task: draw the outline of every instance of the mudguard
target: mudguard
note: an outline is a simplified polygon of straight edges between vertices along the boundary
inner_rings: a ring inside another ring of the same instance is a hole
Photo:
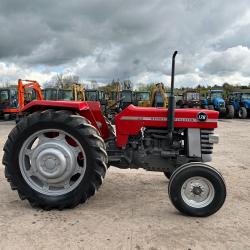
[[[101,107],[99,102],[89,101],[47,101],[43,100],[41,101],[35,100],[25,105],[21,111],[21,113],[32,113],[39,110],[53,109],[58,110],[69,110],[84,117],[89,120],[92,125],[98,130],[101,136],[104,140],[108,138],[109,136],[109,131],[108,126],[103,115],[101,111]]]

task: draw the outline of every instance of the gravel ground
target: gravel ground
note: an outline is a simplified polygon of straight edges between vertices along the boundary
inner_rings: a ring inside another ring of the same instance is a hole
[[[222,172],[227,184],[228,194],[226,202],[222,209],[214,215],[206,218],[192,218],[184,216],[177,212],[171,204],[167,194],[167,188],[168,182],[162,173],[153,173],[142,170],[121,170],[111,167],[99,192],[85,204],[71,210],[57,211],[45,211],[31,208],[27,201],[21,201],[16,192],[12,191],[4,176],[4,168],[0,163],[0,249],[134,249],[138,250],[145,249],[155,250],[162,249],[250,249],[250,137],[250,120],[221,120],[217,131],[220,135],[220,144],[215,146],[213,165]],[[2,158],[2,149],[8,133],[15,124],[12,122],[0,122],[0,158]]]

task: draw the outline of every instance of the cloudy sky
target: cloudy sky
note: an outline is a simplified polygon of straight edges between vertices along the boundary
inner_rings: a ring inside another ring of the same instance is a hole
[[[224,83],[243,84],[250,83],[250,13],[249,0],[174,0],[126,0],[62,0],[58,1],[44,0],[0,0],[0,82],[7,81],[15,81],[19,78],[34,79],[43,83],[59,73],[80,75],[81,81],[94,80],[101,82],[108,82],[114,79],[129,79],[136,83],[161,81],[169,83],[171,56],[174,50],[178,50],[176,85],[181,86],[194,86],[198,84]]]

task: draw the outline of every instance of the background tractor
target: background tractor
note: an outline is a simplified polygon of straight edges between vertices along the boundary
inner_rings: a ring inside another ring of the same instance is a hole
[[[0,116],[3,116],[5,120],[7,120],[11,118],[15,118],[16,114],[18,111],[18,107],[17,92],[17,88],[13,87],[9,87],[11,88],[1,88],[0,91]]]
[[[81,101],[85,101],[85,90],[83,85],[81,84],[73,83],[70,88],[61,88],[63,89],[57,88],[46,88],[42,90],[44,100],[52,100],[56,101],[60,100],[66,100]]]
[[[235,93],[231,93],[228,97],[228,103],[233,106],[234,110],[234,114],[238,117],[242,119],[246,119],[250,112],[250,93],[233,92]]]
[[[223,98],[223,90],[209,90],[208,93],[207,99],[202,100],[202,106],[211,110],[215,110],[219,112],[222,116],[226,116],[226,118],[232,119],[234,116],[234,110],[233,105],[229,104],[226,105],[226,103],[224,99]]]
[[[163,83],[156,83],[158,84],[153,85],[150,91],[150,107],[167,107],[168,105],[168,100],[164,85]]]
[[[129,89],[124,89],[126,90],[122,90],[120,93],[119,109],[122,110],[124,109],[134,102],[134,100],[133,91]]]
[[[99,102],[78,102],[34,101],[26,105],[22,110],[23,117],[9,135],[4,147],[3,163],[5,167],[5,175],[12,188],[17,190],[21,199],[27,199],[32,206],[48,210],[54,208],[59,209],[72,208],[94,195],[103,182],[107,169],[110,165],[121,168],[142,168],[149,171],[160,171],[166,173],[170,178],[168,186],[168,193],[172,203],[182,213],[193,216],[208,216],[219,210],[223,204],[226,196],[226,188],[223,178],[219,172],[205,163],[212,160],[213,145],[218,142],[218,136],[214,134],[214,130],[217,126],[218,112],[209,110],[185,109],[174,109],[175,101],[173,93],[174,83],[174,65],[176,53],[175,51],[172,61],[172,76],[168,110],[163,108],[128,106],[114,118],[116,131],[102,114]]]
[[[150,107],[150,92],[148,91],[138,91],[134,92],[134,104],[135,106],[146,107]]]
[[[54,88],[48,87],[50,88],[46,88],[42,90],[42,93],[44,100],[54,100],[54,101],[58,100],[59,97],[58,96],[59,89],[58,88]]]
[[[176,107],[181,108],[199,108],[201,107],[200,94],[198,91],[194,91],[188,90],[184,92],[183,95],[182,99],[176,102]]]

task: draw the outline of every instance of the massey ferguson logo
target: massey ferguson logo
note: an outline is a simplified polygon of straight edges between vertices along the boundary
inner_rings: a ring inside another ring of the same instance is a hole
[[[199,121],[203,122],[207,120],[207,114],[203,112],[199,112],[201,113],[198,113],[197,118]]]

